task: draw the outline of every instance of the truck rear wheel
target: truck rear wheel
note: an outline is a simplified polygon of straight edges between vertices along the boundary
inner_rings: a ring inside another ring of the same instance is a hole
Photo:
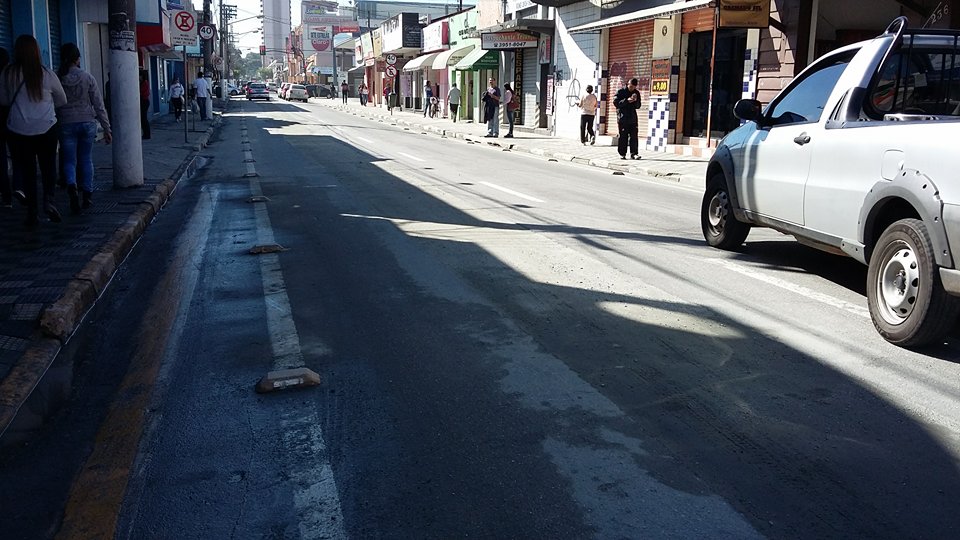
[[[710,246],[727,250],[732,250],[742,245],[750,231],[750,226],[737,220],[733,212],[727,185],[723,173],[718,173],[711,178],[707,185],[702,202],[701,213],[701,224],[704,237]]]
[[[920,219],[902,219],[889,226],[878,240],[870,260],[867,281],[867,292],[870,314],[877,331],[889,342],[902,347],[916,347],[936,342],[945,336],[955,324],[960,308],[960,299],[950,295],[944,290],[933,254],[932,243],[925,224]]]

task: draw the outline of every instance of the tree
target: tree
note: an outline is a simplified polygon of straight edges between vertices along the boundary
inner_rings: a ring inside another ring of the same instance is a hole
[[[257,75],[262,79],[272,79],[274,74],[272,68],[262,67],[257,71]]]

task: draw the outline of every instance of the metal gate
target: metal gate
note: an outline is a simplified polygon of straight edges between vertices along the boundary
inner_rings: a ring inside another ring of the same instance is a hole
[[[12,0],[0,0],[0,47],[6,48],[8,52],[12,52],[13,43],[12,6]]]
[[[639,82],[638,89],[641,95],[642,105],[638,112],[640,141],[645,140],[648,123],[647,105],[650,93],[650,79],[652,67],[652,55],[654,20],[649,20],[633,24],[611,28],[609,38],[608,67],[609,72],[607,94],[607,133],[612,134],[617,133],[617,113],[613,102],[618,90],[625,87],[630,79],[637,78]]]
[[[521,124],[532,127],[538,127],[540,114],[539,107],[539,83],[540,65],[538,61],[537,52],[537,48],[528,48],[522,50],[523,65],[522,78],[522,122],[517,122]]]
[[[50,40],[52,69],[56,70],[59,69],[60,59],[61,35],[60,0],[48,0],[48,12]]]

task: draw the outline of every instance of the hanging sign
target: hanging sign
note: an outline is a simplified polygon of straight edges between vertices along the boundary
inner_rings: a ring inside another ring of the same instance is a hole
[[[764,29],[769,27],[770,9],[770,0],[719,0],[719,27],[726,28],[759,28]]]
[[[539,44],[539,40],[537,36],[520,32],[501,32],[497,33],[481,33],[481,48],[485,50],[519,49],[524,48],[537,48]]]

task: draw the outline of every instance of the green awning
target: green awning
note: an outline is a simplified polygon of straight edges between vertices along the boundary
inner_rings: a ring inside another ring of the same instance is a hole
[[[491,69],[498,69],[500,56],[498,51],[490,50],[485,50],[477,48],[469,53],[459,62],[452,68],[466,71],[472,70]]]

